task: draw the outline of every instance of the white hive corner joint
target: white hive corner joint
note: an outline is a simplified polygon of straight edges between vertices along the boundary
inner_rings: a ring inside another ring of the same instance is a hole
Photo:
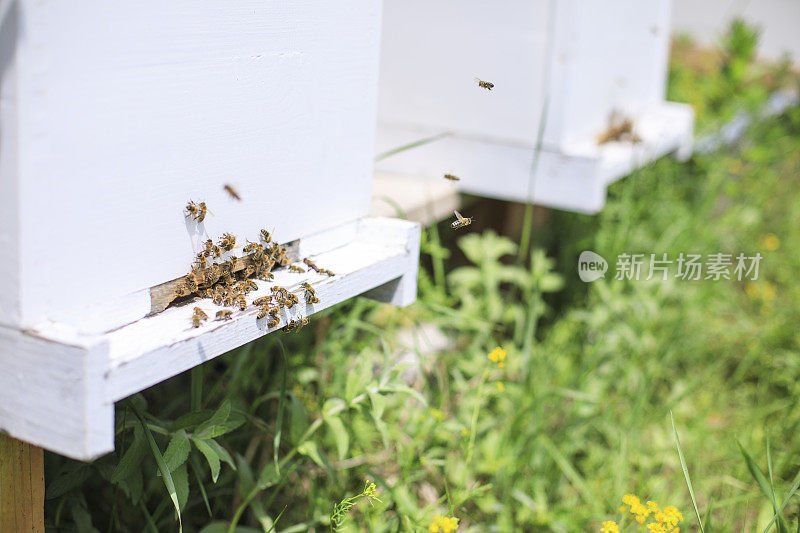
[[[386,218],[366,218],[359,221],[353,239],[344,245],[311,257],[316,264],[336,273],[331,277],[313,272],[293,273],[284,268],[273,271],[275,278],[272,282],[258,281],[258,289],[247,296],[248,302],[271,293],[270,287],[278,285],[298,294],[301,303],[281,310],[278,326],[268,329],[266,319],[257,319],[258,308],[250,305],[244,310],[234,310],[230,321],[214,321],[217,307],[208,299],[197,299],[111,331],[95,335],[82,333],[72,326],[49,322],[27,332],[0,326],[0,431],[72,458],[87,460],[114,450],[114,402],[285,326],[290,320],[305,317],[360,294],[396,305],[408,305],[415,300],[421,226],[412,222]],[[304,280],[313,286],[320,303],[306,304],[300,285]],[[201,307],[210,318],[199,327],[192,327],[191,318],[194,307]]]

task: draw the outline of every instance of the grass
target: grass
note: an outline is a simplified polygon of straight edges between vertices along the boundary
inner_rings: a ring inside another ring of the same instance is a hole
[[[604,521],[615,521],[636,532],[631,513],[617,510],[626,493],[675,506],[683,515],[682,531],[715,531],[786,531],[798,528],[800,429],[800,286],[796,279],[800,263],[800,108],[753,127],[739,145],[681,163],[662,159],[612,186],[605,211],[595,216],[553,212],[548,226],[534,228],[532,250],[522,250],[515,240],[477,222],[473,232],[458,238],[444,226],[424,229],[419,301],[405,310],[358,299],[325,312],[298,334],[273,334],[117,404],[117,451],[88,465],[47,454],[46,520],[50,528],[83,531],[241,531],[422,531],[457,516],[459,531],[599,531]],[[758,281],[626,281],[608,277],[590,284],[580,282],[575,268],[579,252],[588,248],[611,260],[621,253],[762,253]],[[700,107],[709,124],[734,107],[745,90],[737,81],[712,70],[728,86],[708,89],[707,95],[727,94],[720,105]]]

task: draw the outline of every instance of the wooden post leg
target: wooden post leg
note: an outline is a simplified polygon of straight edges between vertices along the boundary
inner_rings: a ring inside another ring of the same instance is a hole
[[[0,532],[44,532],[44,478],[43,449],[12,438],[6,435],[0,434]]]

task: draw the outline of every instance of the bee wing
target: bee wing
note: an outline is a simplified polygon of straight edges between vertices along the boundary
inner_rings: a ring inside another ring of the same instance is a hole
[[[454,213],[459,223],[464,221],[464,217],[456,210]]]
[[[476,77],[474,79],[475,82],[480,83],[482,80]]]

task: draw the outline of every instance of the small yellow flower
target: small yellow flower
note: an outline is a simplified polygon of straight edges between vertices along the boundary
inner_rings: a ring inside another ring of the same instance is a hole
[[[619,526],[613,521],[604,521],[601,529],[601,533],[619,533]]]
[[[632,494],[626,494],[622,499],[623,503],[627,505],[632,506],[640,503],[640,502],[639,498]]]
[[[463,437],[467,437],[469,434],[469,432],[466,427],[461,427],[461,433]]]
[[[433,418],[438,421],[441,422],[445,420],[445,415],[441,410],[436,408],[432,408],[431,410],[430,408],[430,413]]]
[[[626,511],[626,507],[623,505],[619,507],[618,511],[621,513],[625,513]]]
[[[506,357],[507,351],[498,346],[488,354],[488,358],[493,362],[498,364],[501,368],[504,366],[504,361]]]
[[[646,517],[642,515],[637,515],[635,518],[635,520],[641,524],[644,524],[646,520]]]
[[[780,239],[776,235],[772,233],[768,233],[763,237],[762,242],[762,246],[765,250],[769,251],[773,251],[777,250],[780,246]]]
[[[429,533],[454,533],[458,528],[458,519],[455,517],[446,517],[439,515],[435,516],[428,529]]]
[[[647,507],[651,512],[655,512],[659,509],[658,504],[654,501],[647,501],[646,503]]]
[[[504,390],[504,386],[503,382],[499,381],[497,382],[496,383],[496,388],[499,392],[503,392]]]

